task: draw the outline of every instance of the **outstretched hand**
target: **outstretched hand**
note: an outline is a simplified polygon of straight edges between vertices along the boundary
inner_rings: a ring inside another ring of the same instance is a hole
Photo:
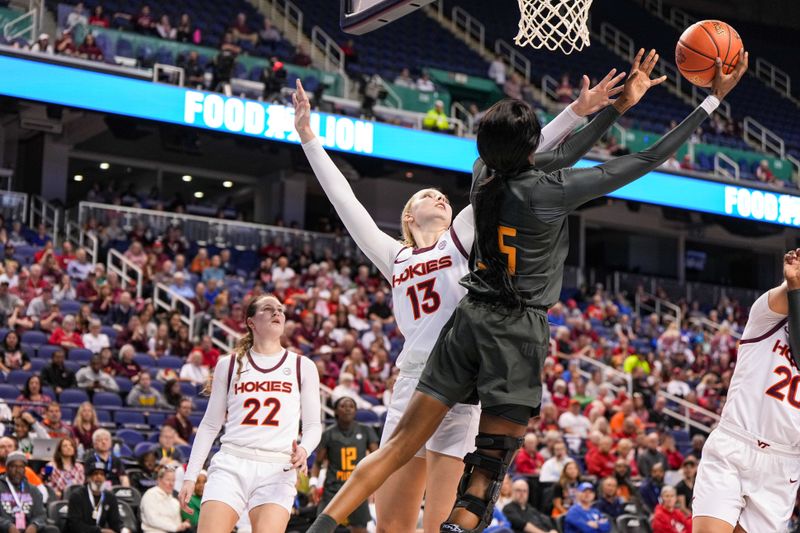
[[[742,78],[748,67],[749,63],[749,53],[742,48],[739,53],[739,58],[738,62],[730,74],[724,74],[722,62],[719,57],[715,60],[716,69],[716,73],[715,77],[712,81],[712,94],[720,100],[721,100],[735,87]]]
[[[311,128],[310,123],[311,107],[309,99],[305,91],[299,78],[296,81],[296,90],[293,94],[292,99],[295,111],[295,128],[303,143],[313,140],[314,134]]]
[[[640,49],[634,59],[630,73],[626,81],[621,95],[614,103],[615,108],[621,113],[623,113],[638,103],[648,90],[653,87],[662,83],[666,80],[666,76],[662,76],[651,80],[651,75],[658,61],[659,56],[653,48],[645,57],[644,55],[645,49]]]
[[[590,80],[587,75],[583,75],[582,80],[582,86],[579,96],[572,105],[572,110],[579,116],[584,117],[592,114],[600,110],[613,102],[611,97],[615,96],[622,92],[623,88],[619,83],[624,79],[626,72],[616,74],[616,69],[612,69],[598,84],[590,88]]]
[[[784,276],[787,282],[788,290],[794,290],[800,288],[800,249],[791,250],[784,255]]]

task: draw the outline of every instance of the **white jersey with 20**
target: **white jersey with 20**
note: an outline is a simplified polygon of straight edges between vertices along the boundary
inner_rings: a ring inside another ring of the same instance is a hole
[[[392,298],[397,325],[405,338],[404,345],[396,364],[404,376],[419,377],[444,325],[450,318],[459,302],[467,292],[458,282],[468,271],[468,252],[461,243],[452,225],[433,246],[426,248],[402,248],[395,260],[392,269]]]
[[[738,351],[737,362],[722,415],[722,422],[734,425],[762,439],[765,444],[777,444],[800,448],[800,373],[792,358],[789,345],[787,317],[771,310],[768,304],[768,293],[764,293],[752,306],[749,318],[744,330]]]

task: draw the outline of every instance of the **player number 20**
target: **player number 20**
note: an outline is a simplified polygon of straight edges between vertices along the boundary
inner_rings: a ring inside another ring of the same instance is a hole
[[[786,366],[779,366],[774,369],[774,373],[783,377],[779,381],[770,387],[764,393],[780,401],[786,400],[792,407],[800,409],[800,402],[797,397],[798,387],[800,384],[800,375],[794,375],[791,369]],[[784,390],[788,387],[788,392],[784,394]]]
[[[250,410],[245,416],[241,423],[243,425],[259,426],[258,425],[277,427],[279,425],[279,421],[275,419],[280,409],[281,405],[280,401],[276,398],[268,398],[263,401],[263,407],[269,409],[267,415],[261,423],[257,420],[256,415],[262,406],[262,404],[258,399],[250,398],[244,401],[243,407]]]

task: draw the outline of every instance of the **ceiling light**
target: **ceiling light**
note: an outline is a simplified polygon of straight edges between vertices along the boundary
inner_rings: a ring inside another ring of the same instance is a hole
[[[194,197],[198,199],[202,199],[204,197],[204,193],[201,191],[197,191],[194,193]]]
[[[83,175],[77,174],[73,177],[74,181],[79,182],[83,181],[84,177]]]
[[[227,180],[223,182],[223,187],[228,188],[232,188],[233,186],[233,182],[229,180]]]
[[[110,164],[106,162],[103,162],[99,164],[99,168],[102,170],[106,170],[110,168]]]
[[[183,181],[186,182],[191,182],[192,180],[192,176],[190,175],[183,175],[182,178]]]

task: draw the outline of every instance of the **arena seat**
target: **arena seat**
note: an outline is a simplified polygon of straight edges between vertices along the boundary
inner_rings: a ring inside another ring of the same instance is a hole
[[[63,390],[59,396],[59,402],[63,404],[72,405],[78,405],[84,402],[89,401],[89,396],[83,389],[73,388]]]
[[[17,399],[20,393],[19,388],[13,385],[2,383],[0,386],[0,399],[8,401],[12,401]]]
[[[70,348],[67,356],[69,360],[74,361],[81,363],[88,363],[91,359],[93,355],[92,351],[84,348]]]
[[[52,356],[56,351],[63,350],[60,346],[51,345],[47,344],[39,347],[36,351],[36,357],[42,359],[51,360]]]
[[[123,405],[122,401],[119,395],[115,393],[105,392],[95,392],[91,402],[97,407],[122,407]]]
[[[20,339],[21,343],[30,345],[37,346],[43,345],[47,343],[48,338],[46,334],[40,331],[34,330],[30,330],[22,333],[22,335]]]
[[[20,387],[20,388],[24,386],[27,382],[34,374],[32,371],[20,370],[13,370],[6,376],[6,383]]]
[[[141,432],[128,429],[121,429],[116,432],[115,436],[129,446],[135,447],[139,443],[144,441],[144,438]]]

